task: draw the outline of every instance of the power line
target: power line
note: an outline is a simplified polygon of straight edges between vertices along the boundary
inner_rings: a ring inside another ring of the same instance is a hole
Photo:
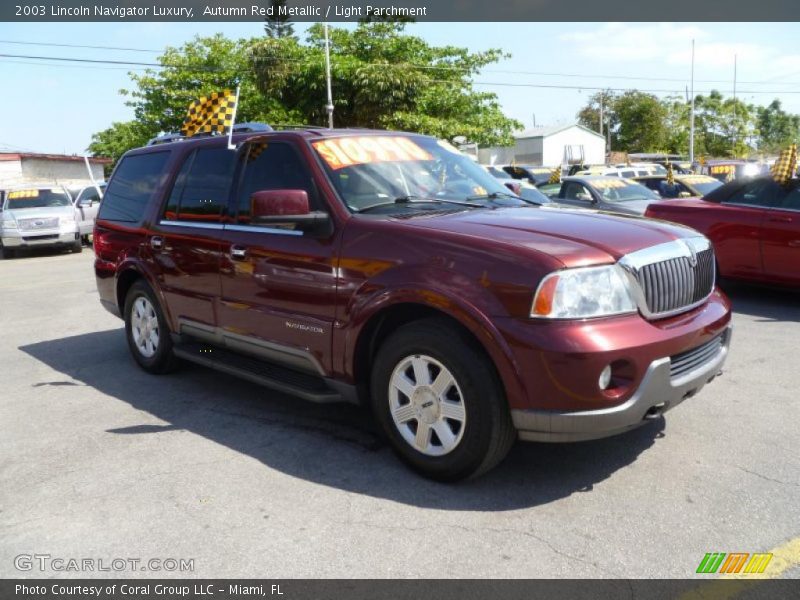
[[[170,68],[192,72],[224,72],[230,70],[214,67],[175,65],[156,63],[102,59],[92,59],[72,57],[59,57],[10,54],[0,53],[0,58],[7,59],[20,59],[101,65],[105,64],[163,68]],[[683,91],[679,89],[663,89],[627,88],[598,86],[504,82],[473,81],[469,82],[431,79],[429,83],[442,83],[459,85],[468,84],[505,87],[523,87],[547,89],[562,89],[596,91],[613,91],[624,92],[634,89],[641,92],[652,93],[660,93],[679,94]],[[739,94],[800,94],[800,90],[740,90]],[[413,68],[430,67],[430,65],[419,65],[395,63],[373,63],[369,66],[381,67],[392,66],[409,66]],[[709,90],[697,92],[703,94],[708,94],[714,91],[722,93],[730,93],[728,90]]]
[[[86,45],[70,44],[62,43],[38,42],[10,40],[0,40],[0,44],[6,44],[53,47],[62,47],[73,48],[106,50],[125,51],[135,52],[158,53],[164,52],[163,50],[123,47]]]
[[[682,83],[686,83],[685,79],[664,77],[579,73],[532,71],[500,69],[478,69],[483,73],[490,73],[572,78],[609,79],[640,81],[658,81]],[[0,40],[0,44],[10,44],[36,46],[73,48],[155,53],[160,53],[164,50],[140,48],[59,43],[22,41],[16,40]],[[471,67],[461,67],[453,65],[416,65],[412,63],[373,63],[374,66],[389,67],[411,66],[418,69],[469,72],[473,72],[477,69]],[[752,81],[740,81],[739,83],[750,85],[758,85],[766,83],[771,83],[779,85],[800,85],[800,82],[775,81],[784,76],[777,76],[766,80]],[[728,83],[728,80],[712,79],[701,80],[697,78],[697,83]],[[122,61],[126,64],[140,64],[144,66],[165,67],[170,66],[157,63],[138,63]],[[295,62],[301,62],[305,59],[297,59],[283,58],[284,61]]]

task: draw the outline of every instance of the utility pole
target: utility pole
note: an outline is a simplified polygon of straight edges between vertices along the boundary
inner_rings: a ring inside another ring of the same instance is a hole
[[[690,117],[690,130],[689,153],[689,159],[690,163],[694,164],[694,148],[695,126],[695,108],[694,85],[694,70],[695,48],[695,41],[693,38],[692,43],[691,68],[691,94]]]
[[[328,127],[333,130],[333,115],[334,107],[332,98],[331,77],[330,48],[328,23],[324,22],[325,46],[326,73],[327,95],[327,100],[326,109],[328,116]]]
[[[604,137],[603,123],[604,115],[604,96],[602,90],[600,93],[600,121],[599,132],[602,137]]]

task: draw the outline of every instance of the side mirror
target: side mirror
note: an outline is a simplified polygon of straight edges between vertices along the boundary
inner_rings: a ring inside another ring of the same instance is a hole
[[[94,204],[93,200],[89,199],[90,200],[81,200],[78,204],[79,207],[90,207]]]
[[[259,225],[283,225],[294,224],[301,230],[329,230],[330,220],[328,213],[310,211],[308,195],[305,190],[289,190],[264,190],[253,193],[250,198],[251,208],[251,223]]]
[[[504,182],[504,185],[516,195],[520,195],[521,191],[521,184],[515,181],[511,181],[507,182]]]

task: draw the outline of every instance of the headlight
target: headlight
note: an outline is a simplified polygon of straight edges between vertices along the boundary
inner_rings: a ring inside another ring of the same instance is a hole
[[[0,227],[4,230],[17,230],[17,224],[14,219],[3,219],[0,223]]]
[[[531,317],[558,319],[576,319],[614,315],[635,312],[637,308],[630,291],[625,274],[620,266],[616,265],[568,269],[552,273],[543,279],[536,292],[531,310]]]

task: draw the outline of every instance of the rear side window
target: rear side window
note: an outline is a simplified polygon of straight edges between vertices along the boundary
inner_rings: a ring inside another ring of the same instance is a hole
[[[125,157],[116,169],[109,184],[99,211],[98,218],[112,221],[131,222],[137,223],[141,221],[148,202],[160,183],[170,151],[162,151]]]
[[[182,220],[204,222],[215,222],[220,220],[223,207],[227,205],[229,192],[232,182],[235,165],[236,152],[229,150],[226,146],[222,147],[199,149],[190,154],[183,164],[174,185],[164,213],[164,218],[170,220]]]

